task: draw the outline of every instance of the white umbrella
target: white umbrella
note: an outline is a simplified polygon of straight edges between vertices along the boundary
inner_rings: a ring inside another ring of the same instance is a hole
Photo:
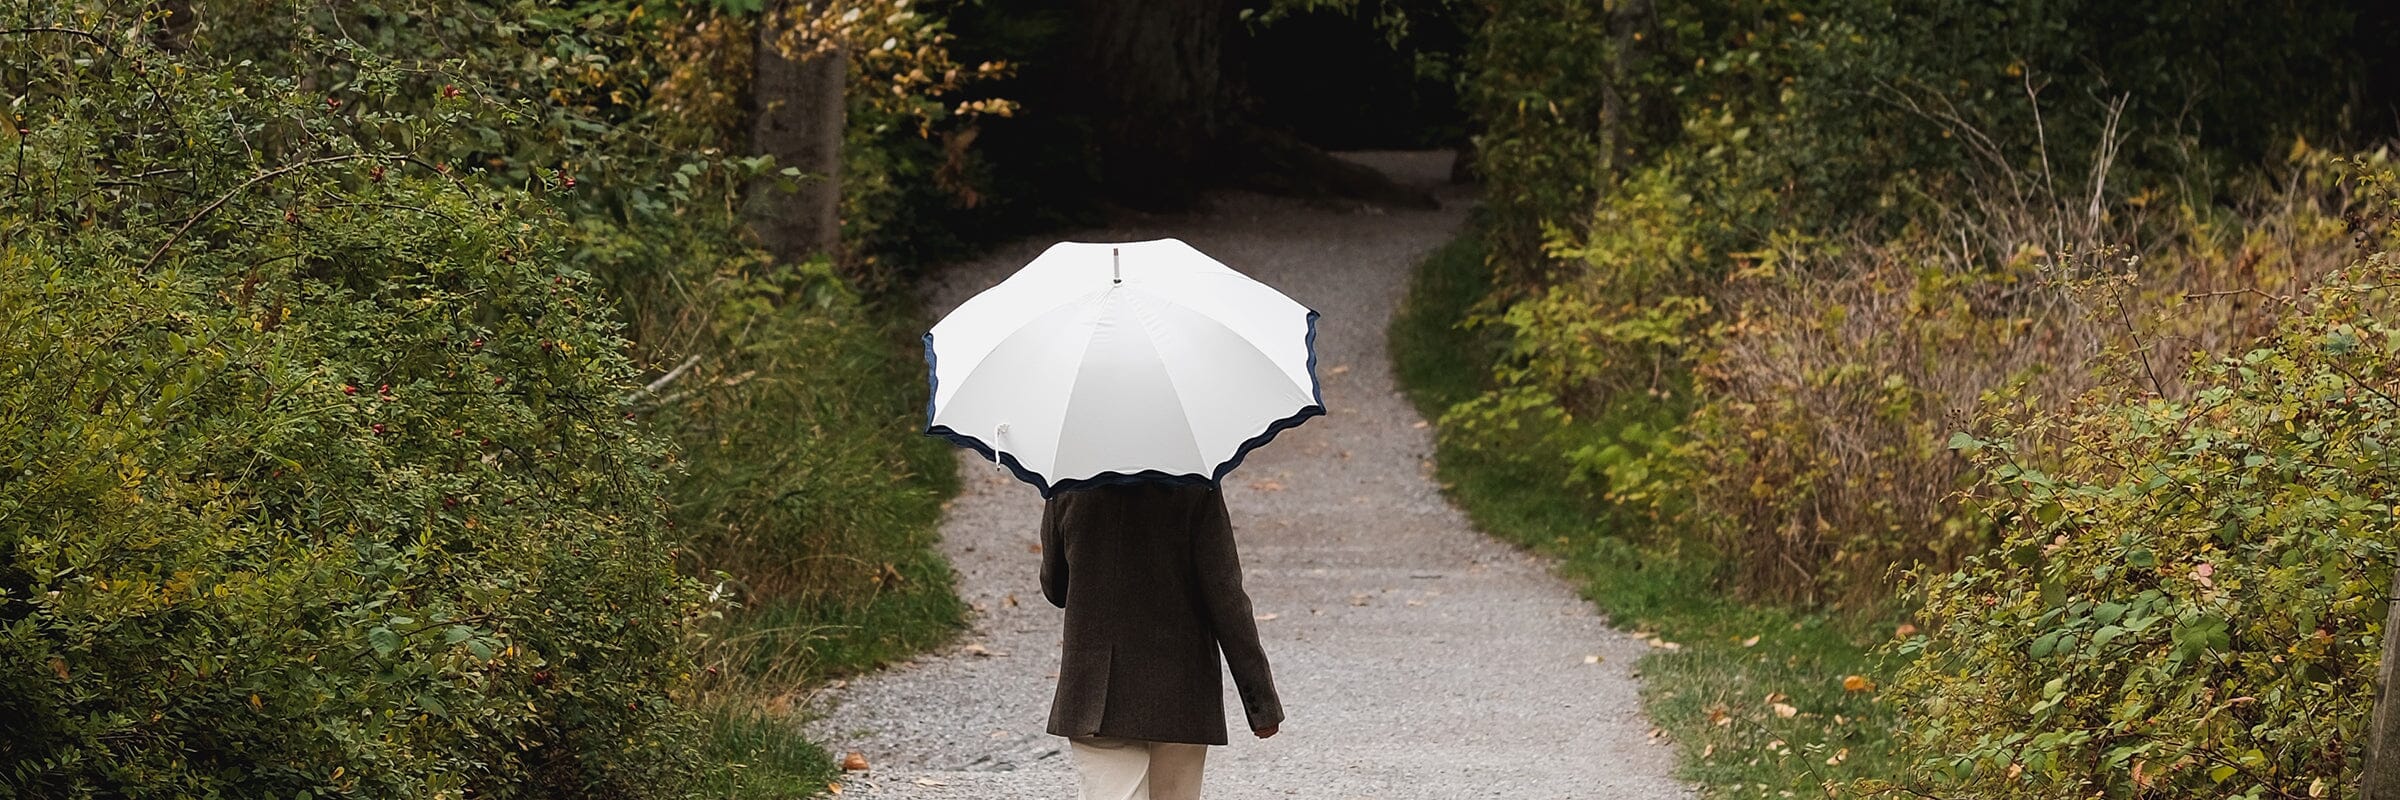
[[[1047,497],[1059,491],[1131,481],[1216,482],[1273,436],[1325,411],[1314,370],[1315,311],[1174,239],[1126,243],[1058,243],[998,285],[972,298],[939,322],[925,338],[932,389],[926,430],[1004,465]]]

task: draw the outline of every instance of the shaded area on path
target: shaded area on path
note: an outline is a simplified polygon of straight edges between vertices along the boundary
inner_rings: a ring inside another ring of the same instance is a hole
[[[1329,412],[1254,454],[1225,482],[1248,585],[1289,718],[1274,740],[1253,740],[1233,719],[1233,745],[1210,750],[1209,798],[1660,798],[1689,796],[1669,775],[1673,756],[1640,714],[1632,667],[1648,645],[1613,629],[1541,560],[1480,535],[1442,496],[1431,474],[1432,434],[1394,384],[1383,333],[1420,258],[1457,233],[1470,198],[1444,187],[1444,210],[1346,212],[1251,195],[1226,196],[1208,213],[1146,219],[1062,236],[1082,242],[1176,237],[1320,310],[1319,367]],[[960,573],[959,592],[979,611],[974,629],[948,650],[831,688],[817,696],[811,734],[832,749],[862,751],[874,769],[850,777],[844,796],[997,799],[1074,797],[1074,778],[1062,740],[1043,731],[1057,667],[1061,613],[1042,600],[1038,583],[1039,497],[1000,468],[962,451],[963,489],[944,520],[945,549]],[[1019,243],[941,273],[928,291],[937,314],[1002,279],[1048,246],[1045,240]],[[1434,188],[1448,175],[1448,153],[1382,153],[1353,155],[1407,183]]]

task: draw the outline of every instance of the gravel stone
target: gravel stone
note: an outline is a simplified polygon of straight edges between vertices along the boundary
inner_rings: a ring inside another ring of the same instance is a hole
[[[1442,195],[1441,211],[1357,211],[1245,194],[1219,196],[1205,213],[1127,219],[1061,237],[1085,242],[1178,238],[1320,311],[1319,373],[1329,411],[1253,454],[1224,482],[1260,627],[1289,719],[1271,740],[1249,738],[1235,712],[1230,747],[1211,748],[1206,793],[1220,800],[1307,798],[1446,800],[1461,798],[1685,798],[1693,794],[1671,775],[1674,756],[1639,710],[1633,666],[1650,646],[1610,625],[1542,560],[1480,534],[1443,497],[1431,476],[1432,434],[1394,384],[1383,333],[1417,262],[1456,233],[1473,198],[1445,184],[1449,153],[1361,153],[1348,156]],[[1076,787],[1064,740],[1043,732],[1058,665],[1061,613],[1043,601],[1038,584],[1039,497],[1003,470],[961,450],[963,489],[942,523],[946,551],[959,573],[958,591],[978,611],[972,629],[950,648],[818,692],[808,731],[836,752],[861,750],[873,768],[848,777],[843,797],[997,800],[1072,799]],[[928,303],[938,314],[1007,276],[1051,242],[1020,242],[943,271],[929,282]],[[1227,709],[1240,709],[1227,678]]]

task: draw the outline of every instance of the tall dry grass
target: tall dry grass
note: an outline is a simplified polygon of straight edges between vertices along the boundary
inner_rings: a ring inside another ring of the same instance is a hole
[[[2350,251],[2343,217],[2352,202],[2333,159],[2297,148],[2276,179],[2259,181],[2229,206],[2159,188],[2112,197],[2108,174],[2115,147],[2113,126],[2088,175],[2066,190],[2045,170],[2019,171],[1993,153],[1989,169],[1962,178],[1969,202],[1949,206],[1899,237],[1769,253],[1720,288],[1716,299],[1731,317],[1694,370],[1702,400],[1687,428],[1693,438],[1680,450],[1703,535],[1727,560],[1736,589],[1756,599],[1856,605],[1888,601],[1891,569],[1920,563],[1945,571],[1992,542],[1989,525],[1965,512],[1955,493],[1973,479],[1970,465],[1945,445],[1979,416],[2028,403],[2056,406],[2083,396],[2113,357],[2145,380],[2127,390],[2176,397],[2186,390],[2177,379],[2190,359],[2223,355],[2267,332],[2298,290],[2342,263]]]

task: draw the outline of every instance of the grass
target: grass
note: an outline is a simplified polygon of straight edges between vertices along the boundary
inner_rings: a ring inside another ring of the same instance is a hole
[[[1572,482],[1555,455],[1561,441],[1607,441],[1635,425],[1654,431],[1674,426],[1684,411],[1665,401],[1636,397],[1599,413],[1543,428],[1529,421],[1506,441],[1468,441],[1445,428],[1437,446],[1438,476],[1450,496],[1484,532],[1556,559],[1559,570],[1620,626],[1653,638],[1658,646],[1639,664],[1645,711],[1679,750],[1679,772],[1715,798],[1769,798],[1828,795],[1855,778],[1892,775],[1904,768],[1888,753],[1893,714],[1870,687],[1890,670],[1874,648],[1892,634],[1896,619],[1886,615],[1847,617],[1805,609],[1747,604],[1728,598],[1711,557],[1680,537],[1610,505],[1589,488]],[[1500,348],[1493,333],[1461,326],[1491,288],[1483,247],[1472,229],[1425,261],[1388,333],[1397,376],[1428,420],[1481,393]]]
[[[731,798],[796,798],[823,794],[841,774],[833,755],[801,734],[799,698],[829,679],[864,672],[944,644],[963,628],[967,611],[954,592],[952,569],[938,548],[942,504],[959,489],[949,445],[921,435],[923,379],[918,309],[885,304],[804,320],[776,340],[782,348],[759,360],[760,383],[781,382],[732,404],[725,426],[698,438],[688,493],[693,530],[708,524],[727,531],[714,566],[731,574],[737,585],[778,587],[750,595],[716,629],[702,656],[709,673],[700,692],[710,756],[725,767],[711,774],[705,796]]]

